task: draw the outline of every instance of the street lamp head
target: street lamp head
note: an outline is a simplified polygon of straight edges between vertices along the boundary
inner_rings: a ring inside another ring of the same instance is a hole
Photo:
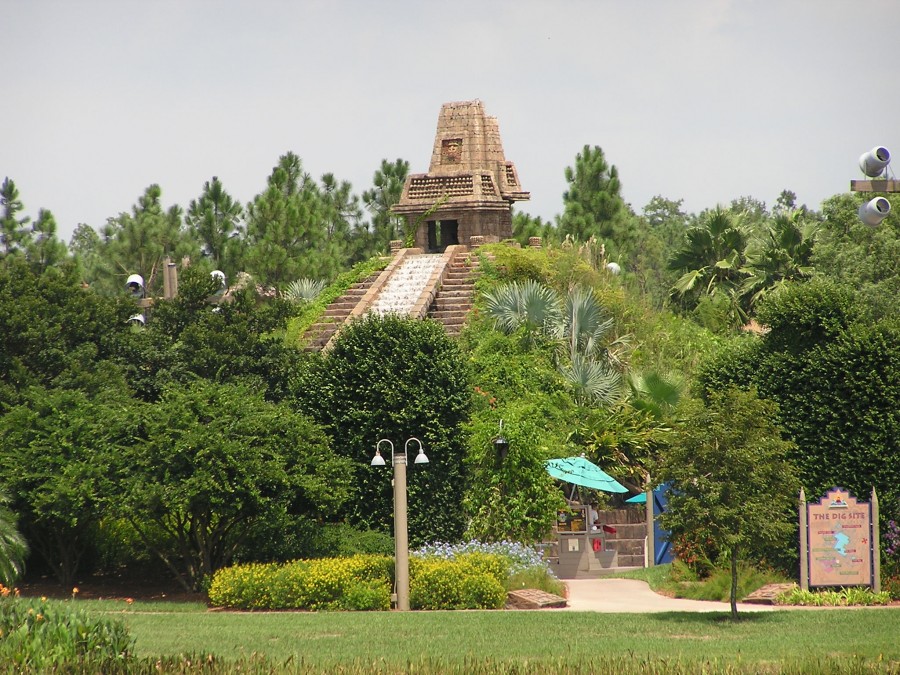
[[[414,441],[419,444],[419,448],[418,453],[414,461],[414,464],[424,464],[429,463],[429,460],[425,454],[422,443],[418,438],[412,437],[406,441],[404,448],[405,453],[406,453],[408,457],[408,446],[410,442]]]
[[[506,438],[502,434],[503,422],[502,418],[499,423],[499,433],[498,437],[494,439],[493,443],[495,451],[495,456],[498,462],[501,463],[505,460],[509,449],[509,443]]]
[[[505,460],[509,449],[509,442],[501,435],[494,440],[493,442],[497,459],[501,462]]]
[[[380,452],[380,447],[382,443],[386,443],[390,446],[392,462],[393,464],[394,456],[394,446],[391,440],[387,439],[379,439],[376,444],[376,453],[371,462],[371,466],[385,466],[385,461]]]

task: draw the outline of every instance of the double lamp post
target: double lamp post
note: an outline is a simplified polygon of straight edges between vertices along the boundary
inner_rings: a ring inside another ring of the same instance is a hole
[[[406,473],[408,449],[411,442],[418,443],[418,451],[413,464],[425,464],[429,462],[419,438],[411,437],[406,441],[402,452],[396,451],[393,442],[386,438],[378,440],[376,444],[376,453],[371,462],[372,466],[384,466],[386,462],[380,451],[381,446],[384,442],[390,446],[393,475],[395,557],[396,607],[400,611],[409,611],[409,558],[407,512],[407,486]]]

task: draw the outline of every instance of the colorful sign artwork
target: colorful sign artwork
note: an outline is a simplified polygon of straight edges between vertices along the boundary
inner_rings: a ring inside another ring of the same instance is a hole
[[[864,502],[860,503],[845,490],[835,487],[816,503],[808,504],[809,586],[841,586],[872,585],[871,523],[871,504]]]

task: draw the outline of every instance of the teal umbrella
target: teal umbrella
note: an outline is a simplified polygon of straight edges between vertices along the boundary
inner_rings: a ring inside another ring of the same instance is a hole
[[[628,503],[646,503],[646,493],[641,493],[624,501]]]
[[[605,472],[583,456],[554,459],[546,461],[546,467],[549,474],[553,477],[576,485],[613,493],[624,493],[630,491]]]

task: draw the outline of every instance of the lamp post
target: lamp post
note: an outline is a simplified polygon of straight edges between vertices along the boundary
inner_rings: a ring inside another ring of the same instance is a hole
[[[371,466],[385,466],[385,459],[381,456],[380,447],[382,443],[387,443],[391,449],[391,458],[393,469],[394,528],[395,542],[395,574],[397,602],[396,606],[399,611],[409,611],[409,558],[407,512],[407,488],[406,473],[408,445],[414,441],[418,444],[418,453],[414,461],[415,464],[424,464],[429,462],[419,438],[411,437],[406,441],[402,452],[396,452],[392,441],[386,438],[378,440],[376,444],[376,453],[371,462]]]
[[[493,443],[495,451],[495,457],[498,464],[502,464],[505,460],[509,449],[509,443],[506,438],[502,435],[503,421],[502,418],[499,423],[499,436],[494,439]]]

